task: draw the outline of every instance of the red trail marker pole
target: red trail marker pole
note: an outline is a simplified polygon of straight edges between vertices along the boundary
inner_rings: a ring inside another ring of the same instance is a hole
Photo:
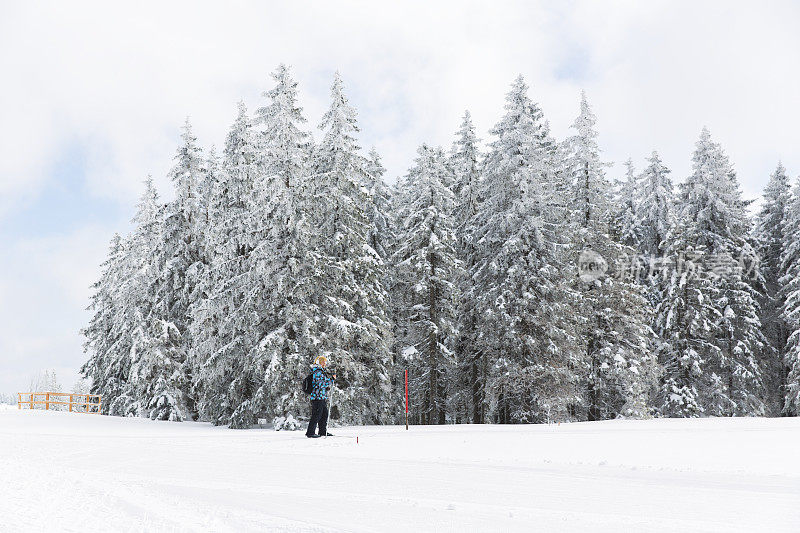
[[[405,370],[405,410],[406,426],[406,430],[408,430],[408,370]]]

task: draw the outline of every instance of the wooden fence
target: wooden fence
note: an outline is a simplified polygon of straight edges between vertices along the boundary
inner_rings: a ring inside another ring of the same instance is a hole
[[[69,412],[76,412],[96,414],[100,413],[102,405],[102,398],[100,395],[46,392],[31,392],[27,393],[18,393],[18,409],[29,408],[34,410],[35,406],[44,405],[46,410],[50,410],[52,406],[59,406],[64,405],[69,406]]]

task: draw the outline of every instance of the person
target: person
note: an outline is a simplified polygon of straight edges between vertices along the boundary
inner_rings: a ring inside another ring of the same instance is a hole
[[[317,438],[321,436],[333,436],[327,431],[328,409],[327,403],[328,395],[328,390],[332,385],[336,375],[329,377],[325,370],[327,363],[327,358],[324,356],[318,356],[315,360],[312,368],[311,417],[306,435],[309,438]],[[318,434],[315,433],[317,426],[319,430]]]

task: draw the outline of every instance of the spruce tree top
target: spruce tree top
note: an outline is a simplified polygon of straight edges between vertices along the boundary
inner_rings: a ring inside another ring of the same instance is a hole
[[[358,161],[351,160],[360,149],[354,136],[359,130],[356,111],[349,103],[343,91],[343,85],[340,75],[336,71],[331,89],[331,106],[323,116],[319,128],[325,132],[318,150],[318,163],[320,168],[328,171],[336,169],[342,171],[354,167],[361,171],[364,167],[364,161]]]
[[[748,226],[748,219],[737,178],[732,166],[720,145],[712,140],[708,129],[704,127],[698,140],[692,160],[693,172],[681,186],[681,197],[683,208],[680,217],[695,220],[700,231],[701,244],[706,246],[711,251],[721,251],[731,239],[737,240],[744,237]]]
[[[282,176],[287,187],[300,178],[312,144],[310,134],[299,127],[307,122],[298,103],[297,83],[291,76],[289,68],[281,63],[271,77],[276,81],[275,87],[263,93],[270,103],[256,110],[256,122],[264,126],[263,137],[265,163],[269,171]]]

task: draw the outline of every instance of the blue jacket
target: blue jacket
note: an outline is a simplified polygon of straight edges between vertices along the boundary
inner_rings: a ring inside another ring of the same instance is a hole
[[[332,385],[333,381],[319,365],[312,365],[311,369],[313,373],[312,382],[312,387],[311,400],[328,400],[328,388]]]

